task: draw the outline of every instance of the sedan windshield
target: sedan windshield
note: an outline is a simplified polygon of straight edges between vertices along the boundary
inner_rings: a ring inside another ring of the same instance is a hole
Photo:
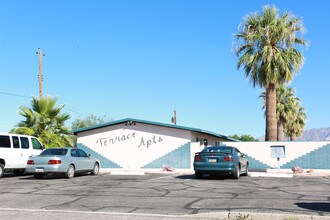
[[[43,151],[40,155],[42,156],[57,155],[66,155],[68,150],[66,149],[47,149]]]
[[[218,153],[231,154],[232,154],[232,148],[224,147],[209,147],[205,148],[201,151],[203,152],[210,153],[214,153],[214,152]]]

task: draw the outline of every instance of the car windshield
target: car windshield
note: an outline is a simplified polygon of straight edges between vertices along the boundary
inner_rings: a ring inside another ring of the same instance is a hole
[[[232,148],[224,147],[207,147],[209,148],[205,148],[201,151],[203,152],[210,153],[214,153],[214,152],[218,153],[231,154],[232,154]]]
[[[47,149],[43,151],[40,155],[42,156],[57,155],[66,155],[68,150],[69,149]]]

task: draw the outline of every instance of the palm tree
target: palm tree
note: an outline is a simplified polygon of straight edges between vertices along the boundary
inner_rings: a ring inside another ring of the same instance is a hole
[[[44,96],[39,99],[32,97],[31,108],[22,106],[21,105],[19,114],[25,118],[25,120],[18,123],[17,127],[11,130],[12,133],[24,134],[38,137],[40,141],[44,144],[46,148],[53,147],[57,147],[72,146],[71,139],[71,133],[68,128],[64,126],[65,122],[71,117],[65,113],[61,113],[61,111],[64,107],[64,105],[55,108],[57,98],[45,97]]]
[[[299,100],[300,99],[295,96],[295,90],[292,88],[287,88],[286,86],[282,85],[277,88],[277,103],[276,107],[277,117],[277,140],[279,141],[283,141],[284,139],[284,126],[286,126],[287,122],[288,114],[289,110],[288,110],[291,105]]]
[[[293,141],[297,138],[295,137],[300,137],[302,134],[305,127],[305,125],[307,118],[305,111],[305,107],[304,109],[300,104],[300,100],[295,102],[291,103],[287,114],[286,123],[284,130],[287,136],[290,137],[290,140]]]
[[[277,86],[292,80],[294,73],[298,72],[304,60],[303,55],[294,47],[298,45],[306,46],[306,41],[299,36],[303,31],[302,21],[286,11],[279,17],[278,10],[275,6],[265,6],[262,13],[254,13],[247,16],[240,25],[239,31],[236,35],[237,39],[237,43],[236,54],[239,58],[237,65],[237,69],[244,68],[246,77],[250,79],[254,87],[257,85],[266,89],[266,141],[275,141],[277,137],[276,102],[276,92]]]
[[[283,84],[278,87],[276,91],[276,101],[277,99],[276,105],[276,109],[277,129],[277,141],[283,141],[284,139],[284,127],[286,126],[287,122],[289,116],[288,115],[290,111],[290,109],[295,103],[301,101],[295,96],[295,92],[294,88],[288,88]],[[260,96],[263,100],[264,106],[263,104],[263,109],[265,109],[266,97],[266,93],[267,92],[263,91]]]

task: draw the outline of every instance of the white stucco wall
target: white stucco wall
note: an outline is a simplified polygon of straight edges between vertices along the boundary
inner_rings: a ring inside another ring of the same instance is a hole
[[[138,169],[158,158],[176,149],[189,142],[192,139],[191,132],[183,130],[176,129],[139,123],[136,123],[136,125],[126,126],[123,124],[114,125],[79,133],[77,142],[86,146],[124,168],[129,169]]]
[[[197,142],[196,138],[200,140],[208,139],[208,145],[224,144],[228,146],[235,146],[250,157],[249,160],[257,167],[268,167],[276,168],[280,165],[289,166],[298,162],[306,166],[325,168],[330,167],[330,161],[327,156],[323,156],[329,154],[330,142],[229,142],[209,132],[198,132],[198,130],[192,130],[181,128],[180,129],[170,126],[166,126],[155,124],[150,124],[136,121],[130,125],[125,125],[126,121],[116,124],[112,124],[108,126],[85,131],[78,132],[77,137],[77,141],[81,148],[85,147],[103,160],[104,164],[109,164],[108,167],[122,167],[126,169],[155,168],[161,168],[162,164],[175,166],[185,168],[189,167],[193,170],[193,161],[195,153],[200,151],[205,147],[203,141]],[[271,146],[285,146],[285,157],[280,159],[279,164],[276,158],[271,158]],[[310,161],[306,165],[305,161]]]
[[[271,146],[281,146],[279,145],[285,146],[285,158],[280,158],[279,166],[280,166],[297,158],[318,149],[330,143],[330,142],[323,141],[321,142],[224,142],[225,145],[230,146],[234,146],[238,148],[242,152],[268,165],[273,168],[277,168],[278,164],[277,158],[271,158]]]

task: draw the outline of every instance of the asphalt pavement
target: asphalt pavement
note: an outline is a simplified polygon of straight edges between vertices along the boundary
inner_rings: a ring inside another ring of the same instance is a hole
[[[40,180],[35,180],[32,176],[26,175],[22,176],[6,175],[0,181],[0,219],[54,219],[127,219],[131,220],[148,219],[233,219],[237,220],[280,219],[286,220],[321,219],[330,219],[330,179],[327,173],[318,174],[314,172],[313,177],[309,174],[295,174],[291,177],[274,177],[269,171],[269,176],[243,177],[238,180],[225,177],[206,176],[203,180],[196,180],[191,172],[183,173],[178,171],[172,172],[135,172],[103,170],[100,176],[81,175],[69,180],[61,176],[49,176]]]

